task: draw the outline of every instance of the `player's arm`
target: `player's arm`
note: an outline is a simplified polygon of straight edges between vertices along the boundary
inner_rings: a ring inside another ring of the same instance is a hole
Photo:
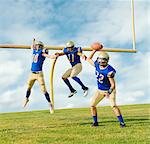
[[[95,67],[94,61],[92,59],[96,51],[97,50],[93,50],[90,54],[90,56],[86,59],[91,65]]]
[[[113,72],[109,72],[108,75],[107,75],[110,82],[110,86],[111,85],[106,95],[107,96],[109,96],[113,91],[113,89],[114,91],[116,86],[115,82],[115,78],[114,80],[115,73]]]
[[[82,58],[82,59],[86,60],[87,58],[88,57],[84,54],[83,54],[81,46],[80,48],[79,46],[77,55],[81,56]]]
[[[109,88],[112,89],[108,91],[109,94],[109,91],[111,95],[111,93],[115,88],[115,79],[113,78],[109,78],[110,83],[111,87]]]
[[[31,46],[31,49],[35,49],[35,38],[33,38]]]
[[[65,53],[63,52],[57,53],[59,52],[55,53],[55,54],[57,57],[65,55]]]
[[[87,58],[87,56],[81,52],[79,52],[76,54],[82,57],[82,59],[86,60]]]
[[[51,55],[53,54],[49,55],[48,52],[48,50],[47,49],[43,49],[42,52],[42,56],[48,58],[52,59],[56,59],[58,57],[55,55]]]
[[[55,54],[57,57],[62,56],[66,54],[66,48],[64,48],[62,52],[56,52]]]
[[[55,55],[49,55],[45,53],[42,53],[42,56],[52,59],[56,59],[58,57]]]

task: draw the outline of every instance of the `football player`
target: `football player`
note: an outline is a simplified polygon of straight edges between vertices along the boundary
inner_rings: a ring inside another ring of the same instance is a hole
[[[91,114],[93,118],[94,122],[93,122],[92,126],[98,126],[97,113],[96,105],[105,97],[108,97],[111,103],[111,106],[114,113],[117,117],[120,123],[121,128],[122,127],[125,127],[125,124],[122,116],[120,110],[116,104],[116,92],[115,79],[114,79],[116,71],[112,66],[108,64],[109,59],[109,55],[105,52],[100,52],[99,56],[98,56],[96,61],[94,62],[92,59],[96,51],[97,50],[93,50],[90,55],[87,59],[87,60],[91,65],[95,67],[95,71],[97,82],[98,89],[95,92],[92,98],[91,103]]]
[[[82,65],[80,60],[80,56],[84,59],[86,59],[86,57],[82,52],[82,48],[80,47],[76,47],[75,48],[74,43],[73,41],[69,41],[66,43],[66,47],[62,50],[64,51],[60,53],[56,53],[57,56],[61,56],[66,55],[68,59],[69,60],[72,67],[67,70],[63,75],[62,78],[63,80],[70,90],[69,98],[73,96],[78,92],[73,88],[68,79],[69,77],[76,81],[81,87],[83,89],[84,93],[83,97],[84,96],[87,96],[88,92],[88,87],[85,86],[82,82],[77,76],[81,71],[82,69]]]
[[[44,48],[44,44],[40,41],[35,41],[35,39],[34,39],[32,44],[31,47],[33,56],[32,59],[31,72],[28,82],[27,92],[26,93],[26,97],[23,107],[25,107],[29,101],[29,97],[31,92],[32,87],[37,79],[38,83],[39,82],[41,89],[41,90],[45,96],[45,97],[49,104],[50,108],[50,113],[53,113],[53,106],[50,99],[49,94],[46,89],[44,78],[44,76],[42,70],[43,63],[46,57],[48,58],[55,59],[56,57],[56,55],[48,55],[48,50]]]

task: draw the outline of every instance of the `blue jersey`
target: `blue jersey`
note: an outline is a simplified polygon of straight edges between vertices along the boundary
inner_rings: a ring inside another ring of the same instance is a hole
[[[103,90],[109,90],[110,86],[111,87],[110,83],[109,78],[110,77],[113,75],[115,75],[116,71],[113,67],[109,65],[105,68],[104,69],[100,69],[100,66],[98,62],[96,61],[94,62],[95,66],[95,72],[97,80],[98,89]]]
[[[45,59],[44,55],[43,57],[42,54],[43,53],[47,53],[48,55],[48,51],[45,49],[41,49],[37,50],[33,49],[33,57],[32,62],[31,71],[34,72],[42,71],[42,66]]]
[[[65,53],[72,66],[74,66],[79,63],[81,63],[80,58],[80,56],[76,53],[81,52],[82,52],[82,48],[80,47],[74,47],[72,51],[70,51],[66,48],[64,48],[63,52]]]

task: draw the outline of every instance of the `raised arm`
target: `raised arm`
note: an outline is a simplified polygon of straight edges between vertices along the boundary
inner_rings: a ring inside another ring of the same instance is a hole
[[[33,38],[31,46],[31,49],[34,49],[35,47],[35,38]]]
[[[97,50],[93,50],[90,54],[90,56],[86,59],[92,66],[96,66],[94,64],[94,61],[92,59],[96,51]]]

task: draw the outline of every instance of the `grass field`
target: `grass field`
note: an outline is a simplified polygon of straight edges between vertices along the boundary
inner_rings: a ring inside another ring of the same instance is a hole
[[[92,120],[90,115],[90,111],[88,108],[68,109],[60,110],[56,110],[53,115],[49,114],[49,110],[41,111],[37,111],[17,113],[4,113],[0,114],[0,144],[51,144],[49,143],[58,144],[106,144],[146,144],[150,143],[150,127],[150,105],[146,104],[136,105],[121,106],[120,108],[124,116],[126,123],[127,127],[123,129],[119,127],[119,124],[110,107],[104,106],[106,107],[99,107],[98,111],[100,126],[96,128],[90,127]]]

